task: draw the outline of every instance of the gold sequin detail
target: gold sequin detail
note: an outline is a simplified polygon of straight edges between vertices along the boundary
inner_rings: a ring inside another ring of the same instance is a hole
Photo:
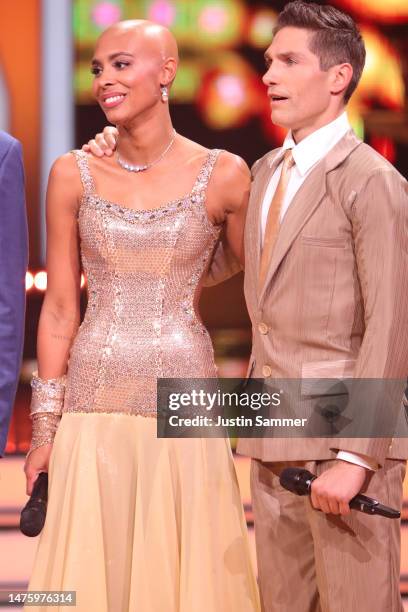
[[[27,457],[31,454],[31,452],[44,445],[53,442],[61,418],[60,414],[45,412],[37,412],[32,415],[32,435],[30,447]]]
[[[66,378],[65,375],[61,377],[53,379],[42,379],[38,377],[37,372],[35,372],[31,380],[32,394],[30,406],[30,416],[39,413],[51,413],[61,415],[64,398]]]
[[[102,198],[96,194],[94,182],[89,169],[87,154],[81,151],[74,151],[83,183],[84,191],[78,215],[82,264],[88,286],[88,304],[84,319],[72,346],[68,365],[64,412],[110,412],[156,416],[156,386],[158,378],[195,378],[216,376],[212,343],[194,308],[194,300],[198,285],[220,234],[220,227],[213,226],[208,218],[205,204],[208,181],[220,150],[212,150],[208,155],[189,195],[152,210],[133,210]]]
[[[52,443],[56,433],[61,416],[64,398],[66,377],[64,375],[60,377],[52,379],[42,379],[38,376],[38,372],[34,372],[31,380],[32,394],[30,406],[30,416],[32,420],[32,438],[29,452],[26,457],[34,450],[48,443]]]

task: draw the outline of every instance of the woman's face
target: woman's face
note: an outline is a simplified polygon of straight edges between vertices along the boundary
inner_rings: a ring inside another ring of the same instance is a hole
[[[110,29],[100,37],[96,47],[91,69],[94,76],[92,91],[110,123],[121,125],[126,124],[161,103],[160,90],[160,79],[163,60],[157,47],[149,38],[133,31],[121,31]]]

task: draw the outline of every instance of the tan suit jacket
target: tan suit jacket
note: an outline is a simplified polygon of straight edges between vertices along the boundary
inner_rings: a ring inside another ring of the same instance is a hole
[[[269,181],[280,159],[280,149],[271,152],[256,162],[253,168],[253,180],[245,231],[245,296],[253,327],[253,343],[249,374],[256,378],[313,378],[317,377],[402,378],[408,376],[408,192],[407,181],[385,159],[364,143],[350,130],[312,171],[296,194],[283,220],[263,288],[258,291],[258,279],[260,260],[260,217],[263,198]],[[267,461],[312,460],[335,458],[338,449],[366,454],[383,464],[385,457],[408,458],[408,439],[370,438],[325,439],[319,438],[256,438],[239,440],[238,452]]]

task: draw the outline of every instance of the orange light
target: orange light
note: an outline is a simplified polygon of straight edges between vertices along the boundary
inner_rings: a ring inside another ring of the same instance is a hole
[[[264,91],[257,74],[238,54],[229,52],[218,55],[217,61],[208,71],[202,79],[202,85],[197,100],[202,115],[207,124],[214,129],[230,129],[245,124],[250,117],[258,113]]]
[[[367,51],[366,62],[362,77],[356,92],[356,97],[365,98],[363,99],[372,98],[376,99],[386,106],[399,110],[403,107],[404,101],[404,84],[402,76],[401,62],[397,53],[387,38],[374,28],[365,26],[361,29]]]
[[[406,21],[408,18],[408,5],[407,0],[338,0],[339,7],[353,12],[365,19],[369,18],[378,20],[389,23],[396,23]]]

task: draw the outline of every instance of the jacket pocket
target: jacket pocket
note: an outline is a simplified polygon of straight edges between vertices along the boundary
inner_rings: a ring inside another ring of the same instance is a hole
[[[347,243],[346,239],[342,238],[334,238],[336,237],[329,238],[319,237],[305,236],[301,236],[301,242],[306,245],[311,246],[323,247],[332,248],[345,248]]]
[[[333,388],[334,381],[342,380],[352,378],[354,372],[356,359],[342,359],[344,360],[306,362],[302,364],[302,372],[301,395],[324,395],[329,394]]]

